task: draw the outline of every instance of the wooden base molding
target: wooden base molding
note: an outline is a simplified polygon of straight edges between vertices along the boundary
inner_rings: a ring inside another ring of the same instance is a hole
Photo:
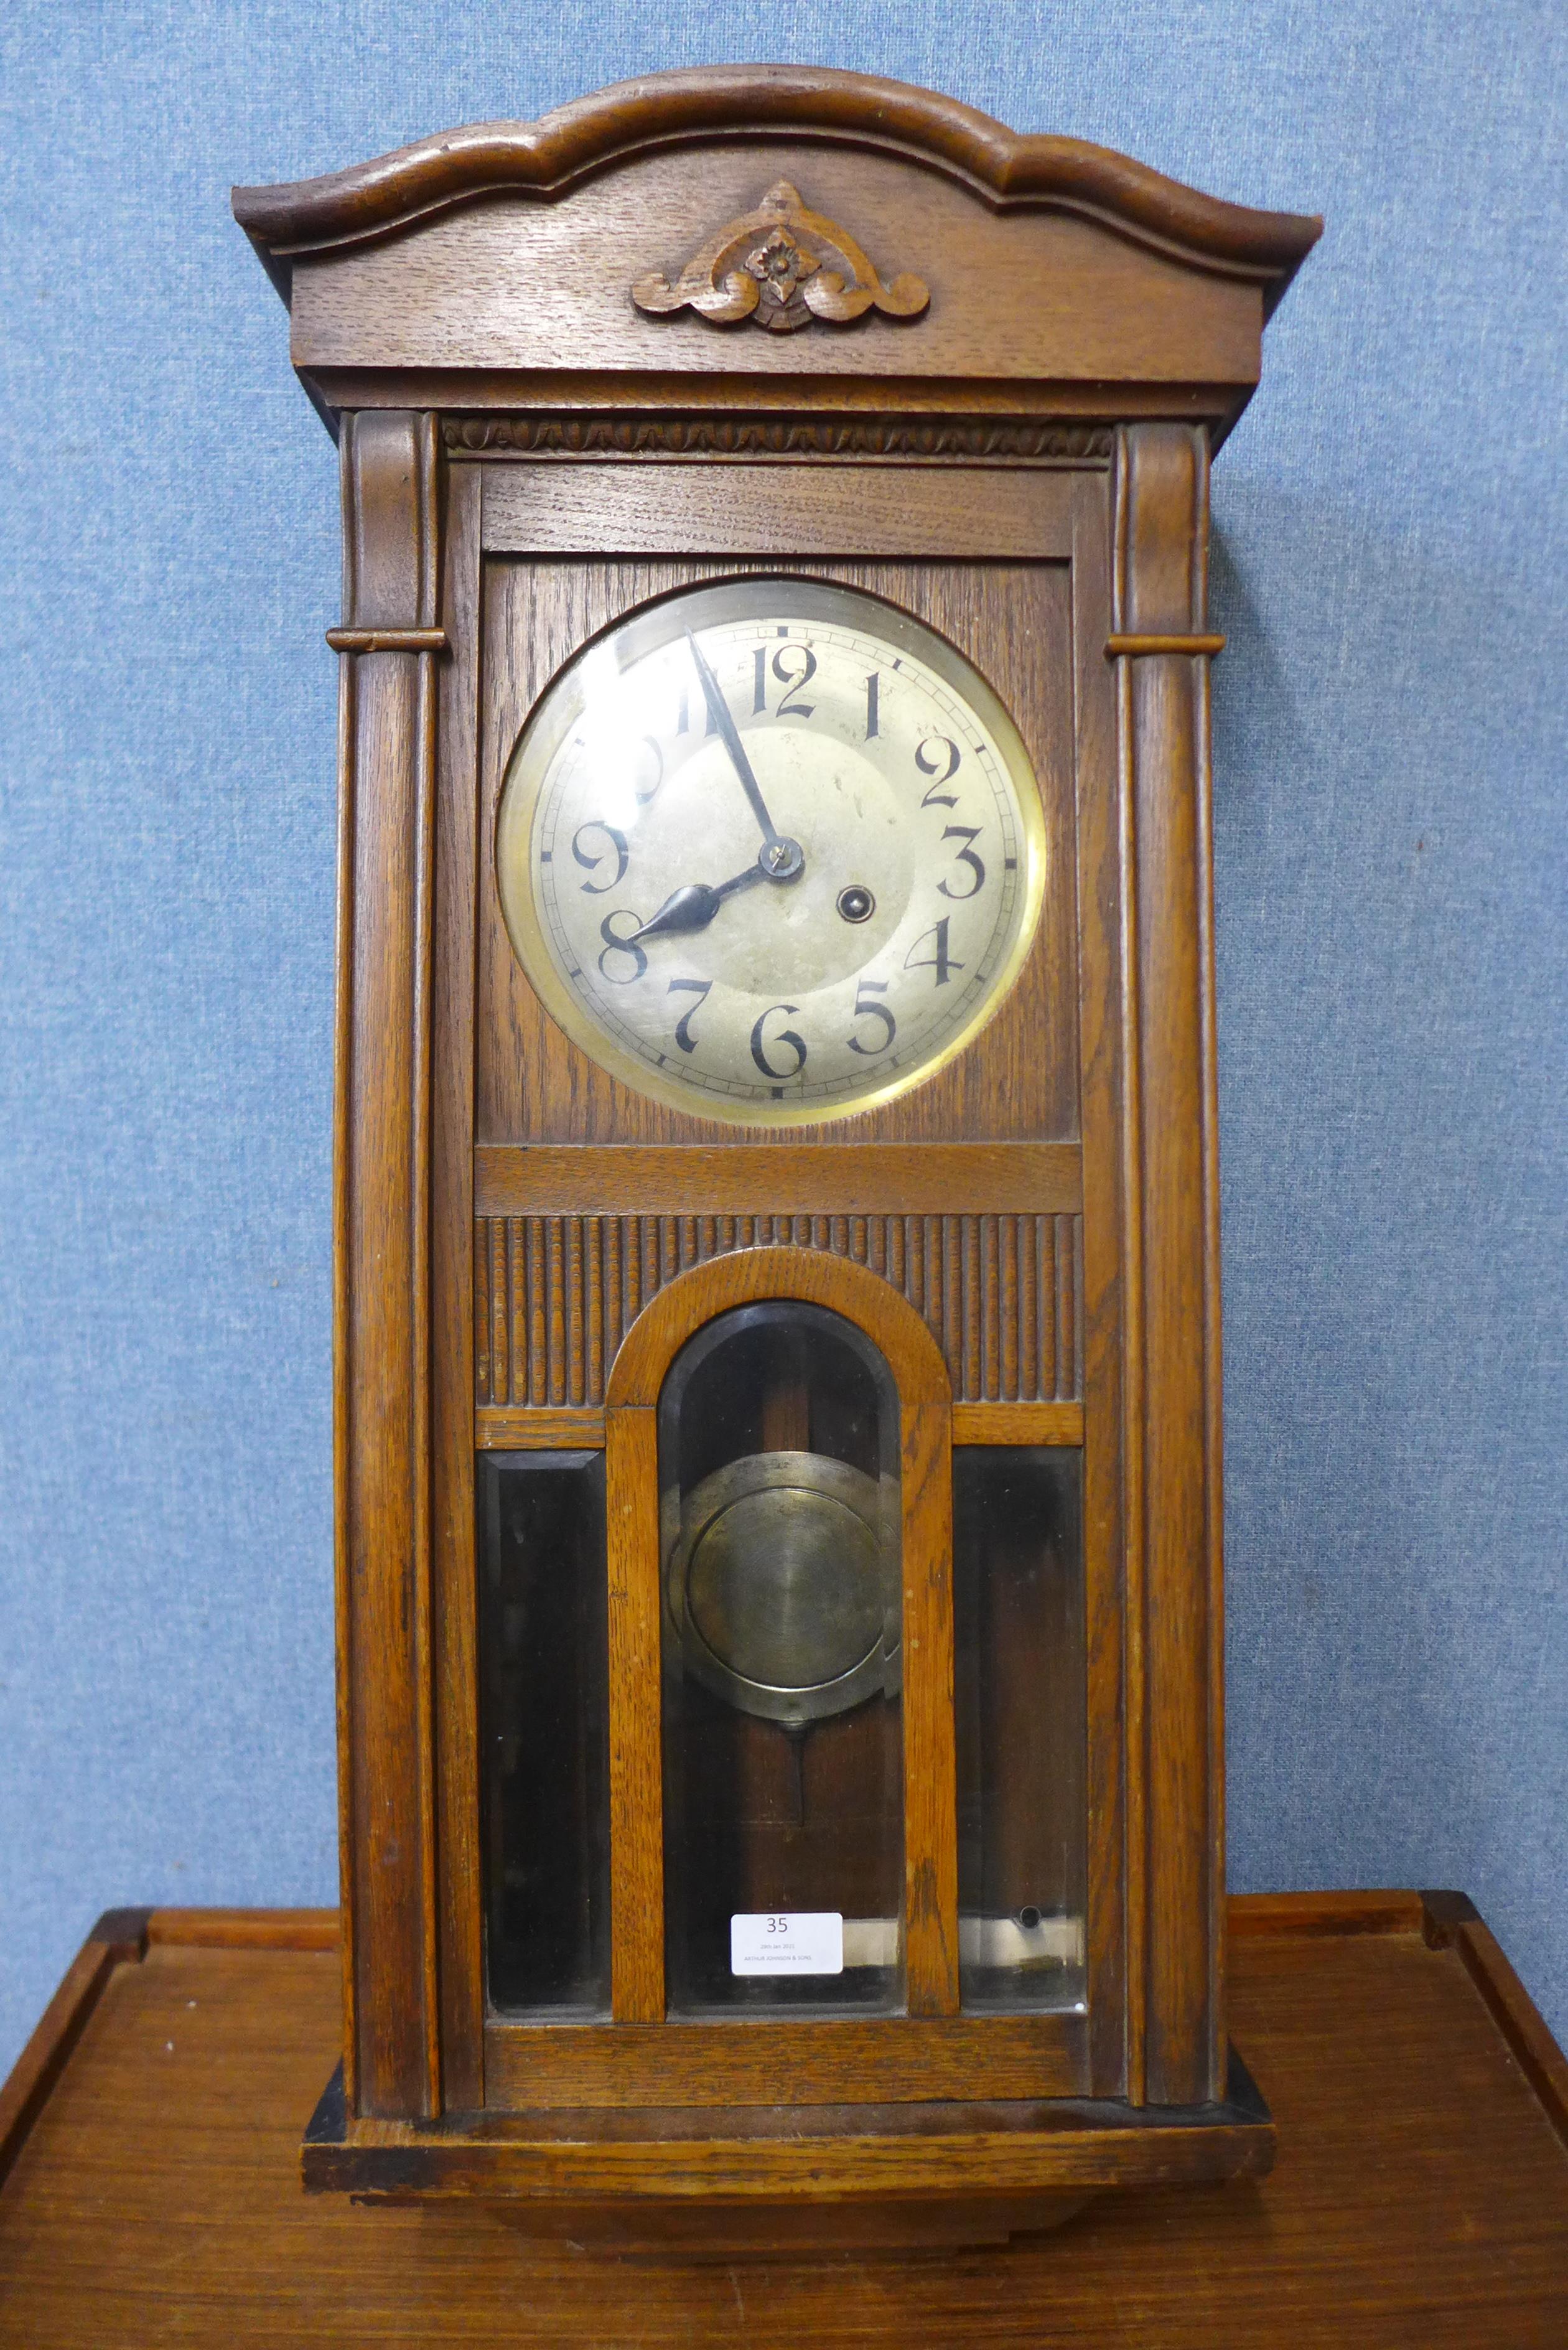
[[[306,2189],[400,2199],[414,2196],[556,2197],[628,2206],[717,2196],[783,2206],[940,2195],[949,2201],[1086,2192],[1110,2187],[1166,2186],[1267,2175],[1274,2158],[1272,2124],[1250,2076],[1232,2051],[1227,2099],[1203,2107],[1139,2111],[1114,2102],[1064,2100],[795,2108],[727,2106],[713,2114],[666,2107],[452,2116],[437,2126],[349,2120],[338,2072],[324,2093],[301,2149]]]

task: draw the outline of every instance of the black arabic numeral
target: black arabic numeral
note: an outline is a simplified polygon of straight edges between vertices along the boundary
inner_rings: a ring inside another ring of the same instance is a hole
[[[921,806],[954,807],[957,803],[957,795],[942,792],[940,786],[950,780],[961,764],[960,747],[950,738],[933,734],[922,741],[916,750],[915,762],[920,773],[934,779],[922,796]]]
[[[776,1081],[794,1076],[804,1066],[807,1057],[807,1045],[798,1033],[787,1028],[768,1042],[774,1046],[789,1046],[796,1055],[792,1065],[784,1070],[776,1069],[765,1056],[763,1033],[764,1022],[775,1013],[793,1014],[799,1009],[795,1004],[781,1003],[768,1008],[755,1022],[751,1035],[751,1050],[753,1060],[765,1077]]]
[[[594,873],[607,862],[613,851],[616,861],[616,869],[611,879],[602,883],[592,879],[579,885],[584,894],[606,894],[616,888],[625,876],[628,861],[628,846],[624,833],[602,820],[592,818],[579,827],[572,840],[571,853],[574,859],[586,872]],[[595,833],[607,839],[611,846],[593,853],[585,844],[585,837]]]
[[[868,741],[879,734],[879,671],[874,671],[867,675],[867,715],[866,736]]]
[[[938,923],[913,942],[905,958],[904,968],[909,971],[932,967],[936,973],[934,984],[939,987],[947,983],[952,972],[962,971],[966,967],[950,957],[948,941],[950,917],[943,917]],[[932,955],[917,957],[915,951],[929,940],[934,941],[935,951]]]
[[[765,645],[757,647],[753,652],[753,715],[766,714],[766,675],[767,650]]]
[[[815,673],[817,666],[815,655],[806,645],[790,644],[774,652],[772,666],[774,676],[786,690],[777,707],[774,716],[795,715],[809,720],[815,705],[795,702],[792,697],[803,689]],[[797,657],[789,667],[784,666],[789,656]]]
[[[946,879],[938,884],[939,892],[960,903],[975,896],[983,885],[985,879],[985,865],[970,845],[978,837],[981,828],[957,826],[944,827],[943,841],[958,837],[965,844],[954,852],[955,860],[968,867],[974,877],[971,885],[963,890],[954,889]]]
[[[641,978],[648,967],[648,955],[630,935],[621,937],[612,926],[624,920],[628,922],[633,933],[641,928],[641,918],[625,907],[607,913],[601,922],[599,934],[606,943],[597,960],[599,971],[607,983],[618,985],[629,985]],[[620,978],[608,967],[611,955],[631,957],[634,962],[633,970]]]
[[[696,999],[682,1014],[674,1030],[675,1042],[680,1051],[689,1055],[696,1049],[697,1041],[691,1032],[691,1022],[712,986],[713,982],[691,979],[674,979],[668,983],[668,993],[686,992],[693,994]]]
[[[862,1055],[874,1056],[886,1051],[893,1044],[897,1031],[895,1016],[885,1003],[867,997],[884,995],[889,983],[873,982],[863,978],[859,980],[852,1018],[870,1016],[884,1024],[885,1033],[879,1041],[871,1045],[864,1044],[853,1035],[847,1040],[848,1048]]]

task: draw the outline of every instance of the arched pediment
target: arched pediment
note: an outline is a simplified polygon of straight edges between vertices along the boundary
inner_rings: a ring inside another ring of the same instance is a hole
[[[816,411],[838,398],[918,415],[930,408],[1103,423],[1122,415],[1178,416],[1227,432],[1259,378],[1262,325],[1321,230],[1317,220],[1216,201],[1110,151],[1075,139],[1016,134],[976,110],[929,91],[850,73],[774,65],[659,74],[589,95],[530,124],[474,124],[317,180],[234,191],[234,208],[293,313],[293,360],[326,416],[365,406],[531,411],[557,402],[662,411],[775,402],[809,374]]]
[[[502,194],[559,201],[597,172],[628,167],[665,151],[745,141],[822,141],[916,163],[961,185],[994,210],[1050,209],[1089,219],[1139,244],[1197,266],[1252,279],[1264,287],[1266,317],[1322,229],[1315,218],[1251,209],[1206,195],[1113,151],[1071,137],[1018,134],[976,109],[929,90],[854,73],[786,66],[742,66],[668,72],[615,85],[556,109],[534,123],[487,122],[441,133],[339,172],[293,183],[235,189],[233,208],[286,292],[292,260],[386,236],[454,208]]]

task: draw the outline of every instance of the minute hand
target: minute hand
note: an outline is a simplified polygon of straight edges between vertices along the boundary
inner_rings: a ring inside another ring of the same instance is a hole
[[[690,629],[686,634],[711,722],[723,743],[763,835],[764,845],[771,847],[781,840],[770,816],[724,695]]]

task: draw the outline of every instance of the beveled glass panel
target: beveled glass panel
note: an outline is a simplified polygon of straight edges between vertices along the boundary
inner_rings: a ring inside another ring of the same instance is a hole
[[[779,2011],[891,2012],[902,2002],[901,1612],[897,1394],[881,1355],[848,1320],[814,1306],[778,1300],[724,1314],[691,1339],[670,1371],[659,1406],[663,1614],[667,1980],[670,2012],[686,2015]]]
[[[958,1773],[961,1995],[965,2009],[1016,2012],[1075,2006],[1084,1999],[1086,1839],[1086,1700],[1080,1451],[1067,1449],[965,1446],[954,1450],[955,1689]]]
[[[478,1463],[482,1795],[487,1992],[492,2011],[509,2015],[598,2017],[609,2012],[609,1884],[604,1455],[597,1451],[481,1453]]]

